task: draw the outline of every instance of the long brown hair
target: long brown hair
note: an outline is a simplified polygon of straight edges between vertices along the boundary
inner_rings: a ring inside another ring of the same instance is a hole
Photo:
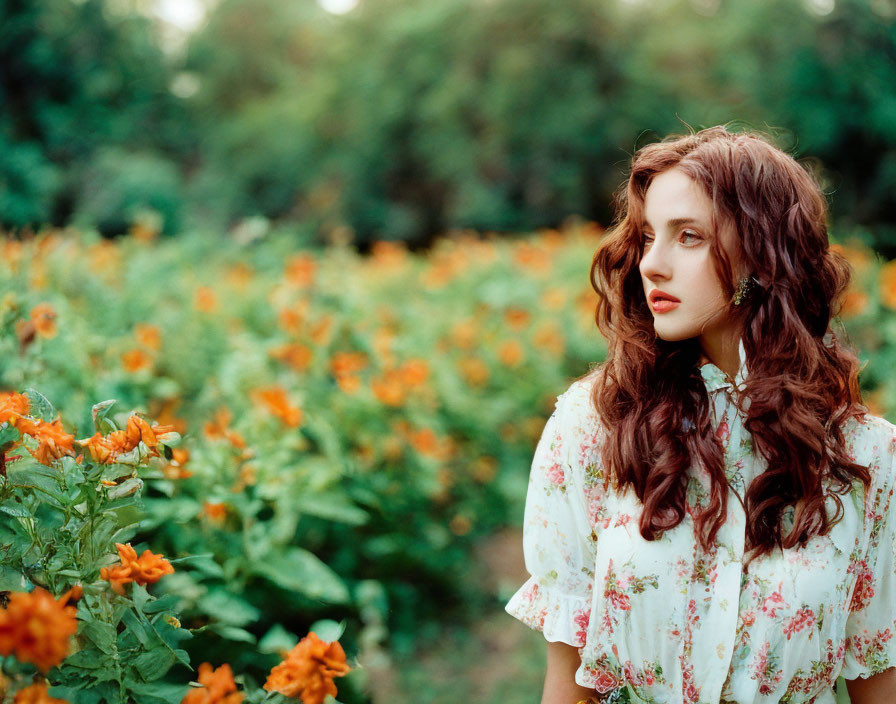
[[[842,425],[849,417],[861,418],[868,409],[861,405],[856,354],[839,342],[829,327],[850,281],[848,260],[829,247],[826,200],[813,174],[758,132],[732,132],[722,125],[648,145],[635,152],[628,181],[616,194],[616,219],[594,254],[590,282],[600,296],[594,319],[608,344],[608,354],[596,377],[591,400],[607,432],[601,456],[618,490],[630,485],[644,506],[639,525],[641,536],[650,541],[682,521],[686,511],[687,471],[694,457],[706,470],[711,482],[709,502],[693,519],[702,548],[708,551],[726,517],[728,496],[723,446],[713,431],[707,390],[698,366],[701,349],[696,337],[676,343],[657,338],[638,267],[642,252],[641,224],[645,193],[655,175],[676,166],[699,184],[713,201],[713,229],[725,220],[736,228],[740,258],[759,284],[740,306],[729,305],[728,313],[740,326],[749,373],[742,393],[750,402],[741,406],[754,448],[767,462],[768,468],[751,483],[744,498],[748,562],[778,546],[788,548],[829,532],[844,510],[839,495],[847,493],[858,478],[867,488],[871,480],[867,468],[852,462],[845,449]],[[716,271],[730,299],[734,292],[733,267],[717,236],[710,243]],[[782,512],[793,506],[793,527],[784,535]],[[835,496],[836,516],[826,515],[826,494]]]

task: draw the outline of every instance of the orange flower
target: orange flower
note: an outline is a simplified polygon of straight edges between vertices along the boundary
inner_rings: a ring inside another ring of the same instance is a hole
[[[351,394],[357,392],[361,386],[361,382],[360,378],[352,374],[347,375],[340,375],[336,380],[339,387],[343,392]]]
[[[405,398],[405,391],[401,383],[401,374],[395,370],[387,370],[382,378],[371,380],[371,388],[376,398],[385,405],[395,407],[403,405]]]
[[[483,386],[487,381],[490,374],[487,365],[479,359],[470,357],[461,360],[458,364],[462,375],[470,386]]]
[[[278,314],[278,323],[281,329],[288,333],[296,335],[300,333],[305,319],[304,312],[293,308],[284,308]]]
[[[155,555],[148,549],[138,558],[135,550],[128,544],[116,543],[120,558],[119,564],[101,568],[101,578],[109,581],[116,593],[124,595],[124,584],[135,582],[142,585],[156,583],[162,576],[175,572],[173,567],[161,554]]]
[[[139,348],[135,348],[125,352],[121,356],[122,364],[125,370],[132,373],[152,367],[152,357],[143,350]]]
[[[259,404],[265,406],[274,416],[279,418],[285,424],[290,427],[296,427],[301,424],[303,417],[302,410],[290,404],[288,397],[284,389],[275,386],[265,389],[256,390],[252,392],[253,399]]]
[[[293,255],[287,262],[285,268],[285,278],[289,283],[298,287],[308,287],[313,283],[317,265],[313,257],[307,254]]]
[[[423,385],[427,380],[429,373],[429,368],[427,362],[421,359],[412,359],[405,362],[400,368],[401,380],[403,384],[409,387],[415,387]]]
[[[39,304],[32,309],[30,313],[31,320],[38,335],[45,338],[54,338],[58,332],[56,322],[57,313],[49,304],[44,302]]]
[[[213,419],[205,423],[203,427],[203,431],[207,438],[212,439],[222,438],[226,439],[233,445],[238,448],[242,449],[246,447],[246,443],[241,434],[236,431],[231,430],[229,426],[232,415],[230,411],[225,407],[221,407],[214,415]]]
[[[881,301],[886,306],[892,309],[896,309],[896,259],[882,266],[880,272]]]
[[[434,431],[428,428],[424,428],[412,432],[409,439],[410,443],[419,454],[433,456],[438,456],[439,445],[438,438]]]
[[[205,516],[211,521],[215,523],[220,523],[226,518],[227,512],[227,505],[221,502],[214,502],[206,501],[203,503],[202,514]]]
[[[396,241],[387,241],[381,240],[373,243],[370,251],[372,259],[376,266],[386,269],[399,269],[404,265],[407,259],[407,247],[404,242]]]
[[[472,523],[466,515],[458,514],[453,517],[449,523],[449,528],[455,535],[462,536],[468,533],[472,528]]]
[[[453,344],[464,349],[472,349],[476,343],[477,330],[475,322],[471,320],[467,320],[456,323],[452,328],[451,337]]]
[[[544,322],[536,331],[533,340],[535,346],[556,358],[562,356],[565,350],[565,342],[562,330],[555,324],[551,322]]]
[[[181,399],[175,396],[162,399],[153,399],[149,401],[149,415],[153,418],[161,425],[170,425],[174,431],[182,435],[186,433],[187,428],[187,424],[186,420],[175,415],[174,412],[182,403]]]
[[[268,354],[273,358],[284,362],[298,371],[306,371],[311,363],[312,357],[312,353],[311,349],[304,345],[297,343],[289,343],[270,349]]]
[[[161,346],[161,331],[157,326],[149,324],[140,323],[135,326],[135,337],[138,343],[142,346],[157,352]]]
[[[325,315],[311,326],[310,331],[312,342],[319,346],[326,346],[331,340],[333,329],[333,317],[330,315]]]
[[[81,446],[88,448],[95,461],[104,464],[113,464],[119,456],[133,450],[141,441],[148,448],[151,456],[158,457],[159,453],[157,448],[160,442],[160,437],[167,433],[172,431],[172,427],[159,425],[150,426],[148,422],[137,415],[133,413],[128,419],[125,429],[112,432],[103,437],[98,431],[92,437],[78,441]]]
[[[530,322],[531,316],[529,312],[523,309],[517,308],[508,308],[505,312],[504,319],[508,326],[513,330],[519,331],[526,328]]]
[[[194,301],[194,307],[198,312],[207,313],[215,312],[218,308],[218,302],[216,294],[212,288],[205,286],[201,286],[197,289]]]
[[[264,686],[265,690],[278,692],[288,697],[301,698],[303,704],[322,704],[328,695],[336,697],[337,689],[332,678],[346,675],[351,670],[346,663],[345,652],[338,642],[324,643],[314,632],[310,632],[307,637],[303,638],[287,655],[283,662],[272,669]]]
[[[32,684],[19,690],[14,697],[13,704],[68,704],[67,700],[51,697],[48,693],[48,687],[46,682],[41,681]]]
[[[172,448],[172,460],[164,465],[162,469],[164,475],[168,480],[185,479],[194,476],[192,472],[188,470],[186,466],[190,455],[189,450],[180,448]]]
[[[77,632],[76,609],[63,601],[55,599],[47,590],[37,587],[31,593],[15,592],[10,594],[6,609],[0,609],[0,656],[14,654],[18,661],[32,663],[45,672],[63,661],[69,652],[69,638]]]
[[[330,367],[333,374],[337,377],[355,373],[363,369],[367,363],[366,356],[359,352],[337,352],[332,357],[330,363]]]
[[[74,436],[65,432],[61,423],[61,418],[57,419],[51,422],[38,421],[34,423],[30,423],[28,428],[22,430],[40,442],[39,446],[35,451],[28,450],[36,460],[42,464],[48,465],[64,456],[72,456],[76,454],[73,448]]]
[[[550,270],[551,262],[549,252],[543,248],[526,241],[520,241],[514,247],[514,259],[515,263],[535,273],[544,274]]]
[[[868,301],[868,295],[863,291],[850,287],[846,292],[844,296],[840,313],[843,317],[852,317],[860,314],[866,309]]]
[[[23,394],[12,392],[0,392],[0,423],[8,422],[15,427],[16,421],[19,417],[27,415],[29,411],[29,402],[28,397]]]
[[[545,291],[542,297],[542,302],[543,306],[551,310],[559,310],[564,306],[567,297],[565,292],[562,289],[554,287]]]
[[[856,271],[863,274],[868,268],[871,262],[871,257],[867,248],[860,244],[856,246],[836,244],[830,245],[830,249],[837,252],[845,257]]]
[[[203,687],[191,689],[182,700],[181,704],[240,704],[243,700],[244,694],[237,691],[237,686],[234,681],[231,667],[226,663],[217,668],[213,669],[209,662],[201,663],[198,669],[199,674],[197,680]]]
[[[524,356],[523,348],[520,342],[514,339],[504,341],[498,348],[498,357],[502,364],[511,367],[517,367],[522,363]]]

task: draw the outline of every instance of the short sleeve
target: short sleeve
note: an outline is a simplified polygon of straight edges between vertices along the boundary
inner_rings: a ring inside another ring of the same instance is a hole
[[[860,562],[846,626],[846,652],[841,675],[846,679],[866,678],[896,666],[896,514],[896,502],[893,497],[896,480],[896,427],[887,423],[888,437],[884,437],[879,444],[883,458],[876,470],[878,481],[873,483],[866,502],[866,530],[870,531],[864,560]]]
[[[558,398],[554,411],[546,424],[536,448],[531,467],[524,515],[523,546],[526,568],[531,576],[507,603],[504,610],[533,629],[542,631],[548,641],[565,643],[578,647],[584,646],[591,605],[595,560],[595,540],[589,519],[588,499],[585,484],[584,467],[590,441],[593,437],[589,393],[575,384]]]

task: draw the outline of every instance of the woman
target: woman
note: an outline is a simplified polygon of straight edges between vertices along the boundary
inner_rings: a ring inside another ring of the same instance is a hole
[[[759,135],[717,127],[646,146],[635,154],[630,177],[617,199],[617,220],[595,253],[590,279],[600,297],[595,321],[608,342],[607,360],[562,393],[535,452],[526,505],[523,549],[531,577],[507,604],[507,612],[544,634],[549,643],[543,704],[573,704],[579,701],[758,704],[783,701],[834,704],[836,679],[844,677],[853,704],[896,703],[896,426],[867,412],[860,399],[857,356],[838,342],[829,325],[849,281],[848,263],[828,245],[825,200],[810,173]]]

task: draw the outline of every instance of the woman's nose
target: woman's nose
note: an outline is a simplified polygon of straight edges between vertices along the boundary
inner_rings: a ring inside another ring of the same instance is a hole
[[[640,266],[641,273],[646,277],[650,278],[659,277],[668,277],[671,272],[671,268],[668,253],[664,251],[663,246],[653,242],[642,255]]]

